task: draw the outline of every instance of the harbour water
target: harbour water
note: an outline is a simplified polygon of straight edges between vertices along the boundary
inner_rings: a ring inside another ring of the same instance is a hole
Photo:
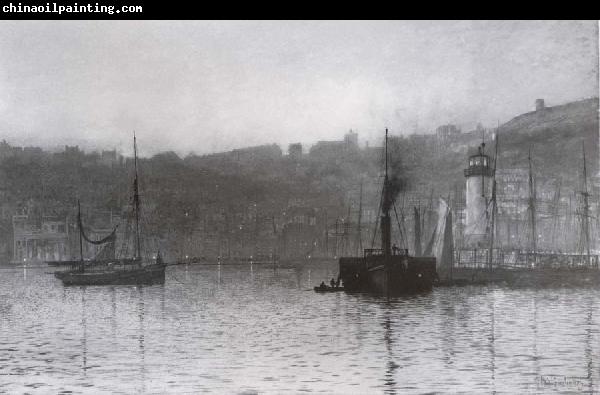
[[[298,393],[302,392],[349,393],[499,392],[503,393],[600,392],[600,289],[513,289],[496,286],[478,286],[434,289],[431,294],[387,299],[342,293],[316,294],[311,288],[337,274],[336,265],[289,268],[253,265],[235,266],[169,266],[164,286],[65,287],[44,268],[0,267],[0,393]]]

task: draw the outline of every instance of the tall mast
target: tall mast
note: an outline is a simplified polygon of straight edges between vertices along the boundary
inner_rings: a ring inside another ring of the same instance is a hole
[[[384,256],[391,256],[391,221],[389,212],[392,204],[392,200],[388,174],[388,149],[387,145],[388,141],[388,130],[386,127],[385,146],[385,173],[383,193],[381,224],[382,236],[382,246]]]
[[[555,246],[556,244],[556,238],[557,228],[559,227],[560,221],[559,212],[560,208],[560,204],[562,180],[559,177],[557,188],[554,195],[553,202],[553,207],[552,211],[553,217],[552,236],[551,234],[552,245]],[[565,226],[567,226],[567,221],[565,221]]]
[[[387,148],[388,136],[388,130],[386,127],[385,142],[385,183],[387,186],[388,176],[388,152]]]
[[[421,223],[420,208],[420,204],[418,209],[417,206],[413,206],[414,226],[414,256],[422,256],[421,241]]]
[[[328,245],[329,245],[328,239],[329,234],[328,223],[328,214],[326,208],[325,211],[325,255],[327,257],[329,257],[329,249]]]
[[[134,182],[134,205],[136,228],[136,257],[137,259],[141,258],[141,247],[140,243],[139,222],[139,205],[140,201],[139,196],[138,175],[137,166],[137,149],[135,131],[134,132],[134,167],[135,171]]]
[[[497,192],[496,173],[498,158],[499,129],[497,129],[495,139],[495,151],[493,172],[492,189],[492,194],[491,198],[492,208],[491,223],[489,231],[490,241],[489,251],[488,256],[488,264],[490,271],[492,268],[492,258],[495,239],[496,228],[495,219],[496,221],[497,203]]]
[[[482,195],[480,195],[484,198],[486,198],[485,178],[485,172],[482,172],[481,175],[482,188],[481,189]],[[486,131],[482,130],[482,141],[481,146],[480,144],[481,150],[480,155],[484,156],[485,154],[485,132]],[[487,215],[487,209],[486,211],[486,217]]]
[[[83,271],[84,269],[83,251],[82,234],[82,226],[81,215],[80,202],[78,198],[78,218],[79,236],[80,256],[80,270]]]
[[[531,246],[534,256],[534,264],[537,251],[537,243],[536,220],[536,212],[535,207],[536,193],[535,186],[533,178],[532,170],[531,151],[531,146],[529,149],[528,161],[529,163],[529,211],[530,215],[531,235]]]
[[[585,147],[582,141],[583,159],[583,190],[582,194],[583,198],[583,228],[585,239],[587,258],[588,266],[590,263],[590,254],[589,215],[589,203],[588,199],[589,195],[587,188],[587,171],[586,166]]]
[[[433,210],[434,192],[434,187],[432,186],[429,199],[428,205],[426,209],[423,213],[427,212],[427,216],[423,215],[421,217],[421,224],[420,228],[421,232],[421,236],[425,233],[426,229],[430,229],[432,226],[434,208]],[[420,207],[420,199],[419,201],[419,209]]]
[[[362,249],[362,231],[361,227],[362,213],[362,201],[363,185],[361,180],[360,187],[359,208],[358,216],[357,231],[357,239],[355,245],[356,243],[355,249],[356,247],[356,255],[357,257]]]
[[[258,249],[258,240],[259,226],[258,207],[259,206],[256,206],[255,219],[255,226],[254,245],[254,253],[256,257],[259,254]]]
[[[385,144],[385,170],[384,187],[383,204],[382,203],[383,214],[381,220],[382,246],[384,259],[385,287],[385,291],[388,297],[390,292],[390,261],[392,252],[391,249],[391,228],[390,209],[392,205],[392,199],[388,174],[388,130],[386,127]]]
[[[347,254],[350,249],[350,242],[349,233],[351,222],[350,220],[351,216],[351,203],[349,202],[348,206],[348,210],[346,220],[343,225],[344,225],[343,234],[343,245],[344,243],[343,252],[345,254]]]

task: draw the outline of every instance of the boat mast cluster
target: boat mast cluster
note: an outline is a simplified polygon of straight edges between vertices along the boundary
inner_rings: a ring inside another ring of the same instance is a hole
[[[386,127],[385,146],[385,173],[384,180],[382,209],[381,222],[381,244],[384,256],[388,257],[391,256],[391,226],[390,209],[393,203],[392,189],[390,183],[388,172],[388,130]]]
[[[139,221],[139,208],[140,204],[139,191],[138,181],[137,160],[137,149],[135,131],[134,132],[134,169],[135,173],[134,178],[134,194],[133,198],[134,206],[135,217],[136,239],[136,256],[133,258],[138,260],[141,259],[141,246],[140,242]]]

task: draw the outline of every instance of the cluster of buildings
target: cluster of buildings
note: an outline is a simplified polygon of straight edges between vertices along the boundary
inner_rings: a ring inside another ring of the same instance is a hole
[[[116,149],[110,150],[103,150],[99,152],[86,153],[77,146],[72,146],[64,145],[64,151],[50,153],[39,147],[31,146],[13,146],[4,140],[0,141],[0,162],[7,160],[12,160],[26,162],[40,161],[44,159],[53,160],[77,160],[88,163],[99,164],[110,166],[123,165],[124,157],[118,153]]]
[[[541,175],[544,169],[532,167],[532,158],[527,156],[526,148],[509,153],[512,157],[521,156],[520,167],[500,165],[494,174],[493,157],[482,152],[481,145],[478,153],[470,156],[464,171],[466,200],[463,205],[454,205],[454,212],[463,221],[457,225],[463,226],[460,232],[455,231],[455,240],[458,248],[487,249],[491,243],[489,239],[493,230],[495,246],[509,250],[530,251],[543,251],[555,253],[580,252],[587,249],[582,243],[585,233],[589,233],[592,243],[588,247],[592,250],[597,250],[596,240],[600,229],[600,185],[597,171],[593,171],[589,158],[587,164],[587,180],[583,180],[584,157],[581,146],[584,134],[579,131],[577,157],[570,157],[567,180],[559,174]],[[537,99],[534,111],[515,118],[518,122],[546,122],[546,117],[564,109],[545,106],[543,99]],[[495,194],[496,211],[492,222],[492,199]],[[543,163],[549,159],[537,157],[536,163]],[[565,137],[563,144],[568,144],[575,139],[569,135],[570,141]],[[494,179],[496,183],[496,190],[492,191]]]
[[[31,262],[54,261],[71,260],[71,250],[69,247],[69,236],[67,223],[66,219],[61,219],[53,217],[42,217],[40,222],[31,220],[27,214],[13,215],[12,223],[13,227],[13,262]]]
[[[212,201],[208,195],[223,195],[223,186],[217,185],[198,201],[195,214],[187,218],[187,211],[162,242],[171,249],[171,259],[199,258],[262,259],[271,257],[300,258],[335,257],[354,253],[370,246],[378,219],[382,147],[360,147],[357,133],[351,130],[339,140],[317,142],[306,152],[300,143],[289,144],[286,156],[278,145],[263,145],[185,159],[199,170],[214,169],[224,174],[272,174],[279,171],[274,179],[289,174],[301,175],[311,183],[320,182],[312,196],[300,194],[288,199],[286,203],[276,202],[278,190],[264,201],[246,196],[230,196]],[[531,194],[528,168],[505,165],[497,169],[494,177],[491,150],[496,130],[487,130],[479,125],[474,131],[464,132],[456,125],[442,125],[430,134],[417,134],[392,138],[393,153],[404,161],[410,183],[398,199],[393,239],[404,248],[416,249],[415,228],[420,231],[419,247],[424,250],[431,241],[438,222],[438,198],[442,197],[450,202],[454,223],[454,243],[459,248],[482,248],[488,245],[492,194],[496,195],[495,232],[497,245],[524,248],[531,244]],[[28,207],[7,204],[0,170],[0,225],[4,234],[11,233],[10,243],[0,241],[0,252],[15,262],[77,259],[79,254],[73,206],[60,215],[37,212]],[[581,193],[560,186],[560,180],[535,177],[537,244],[540,248],[570,250],[579,230]],[[53,159],[113,166],[123,165],[125,159],[114,150],[85,155],[77,146],[66,146],[64,152],[54,154]],[[101,237],[109,233],[122,216],[90,209],[87,214],[90,226],[88,233]],[[33,147],[13,147],[2,141],[0,145],[0,161],[13,158],[39,158],[47,154]],[[320,171],[334,168],[347,169],[346,180],[332,179],[341,196],[328,196],[329,180],[320,179]],[[589,212],[598,213],[598,178],[590,177]],[[551,112],[539,99],[533,117]],[[85,257],[96,253],[93,246],[86,246]],[[292,172],[281,171],[285,167],[294,168]],[[236,193],[234,185],[228,193]],[[492,191],[494,178],[497,189]],[[480,152],[472,152],[480,145]],[[487,142],[487,151],[481,142]],[[149,189],[165,187],[154,185]],[[309,167],[313,175],[307,176]]]
[[[87,243],[83,243],[83,248],[80,252],[76,207],[72,207],[60,214],[50,215],[44,215],[44,204],[30,200],[13,215],[11,223],[12,244],[10,261],[14,263],[38,263],[50,261],[60,261],[79,260],[82,253],[84,259],[93,258],[99,251],[101,247]],[[121,220],[120,215],[89,207],[81,213],[86,220],[85,227],[86,235],[94,239],[101,239],[110,233]]]
[[[74,251],[79,258],[78,241],[72,238],[77,235],[73,202],[58,202],[52,199],[48,200],[43,192],[48,193],[48,188],[69,188],[65,185],[50,185],[54,181],[45,173],[38,178],[43,185],[38,185],[42,195],[32,191],[29,186],[34,180],[22,180],[25,187],[17,188],[10,188],[9,178],[14,183],[16,177],[27,177],[27,169],[34,169],[37,163],[45,168],[55,165],[59,167],[63,164],[85,167],[93,165],[102,167],[115,168],[124,164],[124,158],[114,150],[107,150],[86,154],[77,146],[65,146],[63,151],[51,153],[36,147],[25,147],[13,146],[2,140],[0,144],[0,164],[18,164],[17,171],[24,170],[23,174],[18,173],[8,174],[15,168],[0,166],[0,262],[22,262],[62,261],[74,259]],[[84,256],[94,255],[94,246],[84,246]],[[101,235],[104,229],[100,226],[97,233]],[[95,235],[96,230],[91,227],[90,232]]]
[[[12,146],[4,140],[0,142],[0,161],[17,158],[27,160],[34,160],[42,158],[44,153],[42,149],[38,147],[33,147],[29,146],[25,147],[16,146]]]

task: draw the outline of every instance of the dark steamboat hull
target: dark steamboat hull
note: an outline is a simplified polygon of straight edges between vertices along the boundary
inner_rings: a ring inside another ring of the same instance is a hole
[[[85,272],[72,271],[60,272],[55,272],[55,277],[61,280],[65,286],[92,285],[141,285],[164,284],[165,280],[165,271],[166,265],[162,264],[154,264],[135,268],[128,268],[97,271],[92,270]]]
[[[391,270],[387,276],[383,267],[377,267],[368,270],[368,284],[367,291],[372,293],[397,295],[414,294],[431,291],[433,286],[433,279],[429,279],[422,274],[419,277],[418,273],[404,273],[397,271]]]
[[[422,293],[431,291],[434,283],[437,279],[436,264],[435,258],[424,257],[394,256],[389,257],[389,263],[386,268],[383,261],[384,257],[376,256],[361,258],[341,258],[339,262],[340,268],[340,277],[343,282],[346,292],[355,293],[359,292],[383,295],[406,295]]]

